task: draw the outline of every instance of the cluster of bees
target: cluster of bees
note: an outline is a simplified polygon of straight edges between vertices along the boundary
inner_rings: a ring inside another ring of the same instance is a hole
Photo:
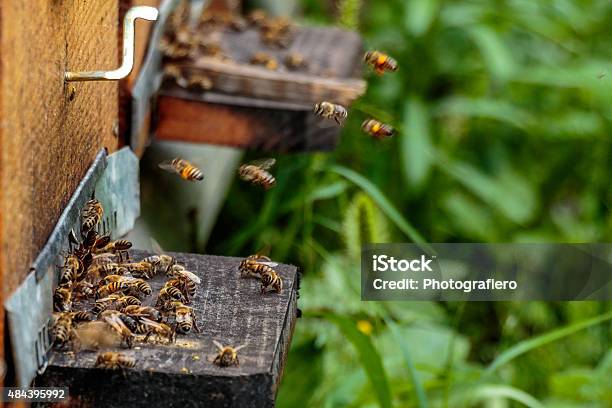
[[[59,349],[70,349],[74,351],[124,347],[132,348],[135,342],[146,344],[151,340],[163,343],[174,343],[177,334],[185,335],[192,331],[200,332],[193,308],[189,306],[201,282],[200,278],[157,247],[155,254],[138,261],[131,260],[128,251],[132,245],[128,240],[111,240],[109,235],[100,235],[97,231],[104,212],[102,205],[97,199],[90,199],[81,210],[81,240],[72,230],[68,237],[69,249],[60,268],[59,283],[53,295],[54,312],[52,333],[54,346]],[[243,260],[239,266],[240,276],[261,279],[261,293],[272,291],[280,293],[282,289],[282,280],[272,267],[276,265],[266,257],[255,255]],[[95,366],[108,369],[129,368],[136,366],[136,358],[117,352],[109,351],[98,354]],[[220,366],[238,365],[238,347],[224,346],[216,341],[212,341],[218,350],[214,363]],[[167,279],[158,293],[154,306],[144,305],[145,300],[154,294],[148,280],[159,274],[165,274]]]

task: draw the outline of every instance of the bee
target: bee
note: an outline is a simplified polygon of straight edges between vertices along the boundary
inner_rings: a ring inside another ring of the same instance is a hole
[[[155,308],[150,306],[128,305],[121,309],[122,312],[127,315],[134,318],[145,317],[157,322],[161,321],[162,317],[160,311]]]
[[[329,119],[334,119],[340,126],[345,121],[348,115],[346,108],[338,104],[331,103],[331,102],[324,101],[319,103],[315,104],[314,109],[314,113],[319,116]]]
[[[154,334],[159,337],[163,337],[167,338],[171,342],[173,342],[175,338],[175,331],[168,325],[164,323],[160,323],[144,317],[139,317],[136,322],[136,333],[145,335],[144,341],[146,342],[150,336]]]
[[[153,269],[154,274],[161,272],[167,273],[169,268],[175,265],[175,259],[171,256],[165,254],[158,242],[151,238],[151,243],[155,254],[147,257],[142,260],[142,262],[147,262],[153,265],[154,271]]]
[[[118,311],[112,310],[107,310],[101,314],[101,320],[107,323],[116,333],[120,335],[123,341],[130,349],[132,346],[134,333],[137,329],[137,323],[131,318]]]
[[[279,66],[277,59],[270,55],[264,52],[257,52],[250,58],[250,63],[254,65],[259,65],[263,66],[269,70],[277,70]]]
[[[72,312],[71,315],[73,322],[78,323],[82,322],[91,321],[95,319],[94,315],[90,312],[86,311],[75,311],[77,312]]]
[[[126,264],[112,263],[98,263],[91,266],[87,269],[87,273],[88,277],[91,281],[96,281],[105,276],[114,274],[117,275],[124,275],[128,273],[128,269],[124,265]]]
[[[274,270],[270,268],[269,270],[264,271],[261,275],[261,294],[265,293],[271,289],[280,294],[282,290],[282,279]]]
[[[204,91],[212,89],[213,85],[212,79],[206,75],[200,74],[190,74],[188,78],[186,83],[186,87],[195,90]]]
[[[394,135],[394,130],[391,126],[378,121],[374,119],[367,119],[362,123],[361,127],[364,132],[369,134],[375,138],[380,140],[386,137],[390,137]]]
[[[273,267],[279,264],[271,262],[270,258],[262,255],[257,254],[255,255],[251,255],[245,259],[240,262],[239,266],[239,270],[242,278],[253,277],[260,278],[264,271],[272,270],[272,266]]]
[[[265,20],[261,26],[261,39],[266,45],[279,47],[282,48],[286,48],[290,45],[292,38],[292,24],[289,18],[283,16]]]
[[[150,263],[144,260],[139,262],[125,263],[121,264],[127,271],[131,273],[133,277],[146,279],[150,279],[155,274],[155,270],[154,266]]]
[[[377,74],[382,75],[385,71],[389,71],[393,72],[398,69],[398,65],[396,60],[385,54],[378,51],[368,51],[364,56],[365,63],[372,65],[374,69]]]
[[[130,241],[123,239],[112,241],[111,242],[109,237],[108,242],[104,245],[100,247],[98,244],[95,245],[94,254],[110,253],[114,254],[116,253],[120,255],[120,258],[122,258],[122,254],[127,253],[126,251],[132,247],[132,243]]]
[[[174,286],[170,285],[169,286],[167,282],[162,288],[159,293],[157,301],[156,306],[164,305],[166,303],[170,301],[176,300],[182,302],[187,302],[181,290]]]
[[[112,294],[119,292],[124,292],[130,288],[130,284],[126,282],[122,281],[116,281],[101,286],[97,289],[96,294],[96,298],[98,299],[107,297]]]
[[[178,174],[182,178],[185,180],[194,181],[200,181],[204,179],[204,176],[201,170],[194,166],[186,160],[178,158],[176,158],[170,161],[165,161],[159,164],[160,168],[170,172],[174,172]]]
[[[98,355],[95,365],[96,368],[101,368],[115,370],[113,369],[134,368],[136,364],[136,361],[134,357],[130,357],[118,352],[105,352]]]
[[[166,286],[171,286],[176,288],[180,290],[187,303],[189,303],[191,298],[195,295],[196,289],[196,283],[186,278],[182,277],[183,278],[172,278],[166,282]]]
[[[243,18],[241,16],[237,15],[230,14],[229,19],[226,23],[227,27],[234,31],[238,32],[242,32],[246,30],[247,28],[247,21]]]
[[[106,297],[96,300],[92,309],[92,313],[98,315],[108,309],[120,309],[126,307],[130,305],[140,305],[141,301],[137,298],[133,296],[116,294],[112,294]]]
[[[192,327],[199,333],[200,331],[197,325],[195,314],[192,307],[187,306],[180,302],[172,302],[171,308],[173,309],[173,312],[177,331],[182,334],[185,334],[191,331]]]
[[[55,291],[53,296],[54,306],[54,310],[58,312],[67,312],[71,311],[72,305],[72,291],[69,287],[63,286],[58,286]]]
[[[80,324],[79,326],[74,328],[75,339],[74,344],[75,351],[86,350],[94,350],[108,348],[116,348],[122,346],[123,341],[123,337],[114,330],[109,324],[104,321],[93,321]]]
[[[228,346],[224,346],[216,340],[213,340],[214,345],[217,347],[218,351],[217,355],[213,361],[213,363],[221,367],[227,367],[233,365],[239,366],[238,351],[245,347],[247,345],[242,345],[235,348]]]
[[[267,16],[266,12],[260,9],[256,9],[252,11],[251,11],[247,17],[247,21],[251,24],[256,26],[260,26],[261,25],[266,21],[267,17]]]
[[[302,54],[295,52],[287,54],[284,61],[287,68],[291,70],[298,70],[307,68],[308,64],[307,60],[305,58]]]
[[[142,279],[136,278],[125,278],[130,280],[125,282],[129,284],[129,292],[138,296],[140,295],[147,296],[151,295],[152,289],[149,283]]]
[[[60,278],[60,285],[71,285],[77,282],[82,277],[83,273],[83,265],[80,259],[76,255],[70,254],[64,258],[64,265],[62,266]]]
[[[81,281],[74,286],[73,293],[76,299],[85,299],[94,297],[95,293],[93,288],[93,284],[85,281]]]
[[[85,237],[88,232],[96,227],[100,222],[102,218],[104,211],[102,206],[100,202],[96,199],[92,199],[87,201],[81,213],[81,219],[82,223],[81,228],[81,232]]]
[[[242,180],[250,182],[253,184],[262,186],[266,190],[272,188],[276,183],[275,177],[266,170],[270,169],[275,164],[276,160],[272,158],[270,159],[262,159],[246,164],[241,165],[238,172]]]
[[[54,316],[55,321],[52,332],[53,334],[53,339],[54,344],[61,347],[67,344],[71,338],[73,334],[73,317],[72,313],[63,312],[61,313],[54,313],[53,318]]]
[[[173,64],[166,64],[163,68],[163,76],[164,80],[168,79],[174,81],[178,85],[183,88],[187,88],[187,81],[183,75],[180,66]]]

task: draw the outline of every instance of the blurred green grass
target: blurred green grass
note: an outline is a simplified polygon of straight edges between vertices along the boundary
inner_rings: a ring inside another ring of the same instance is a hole
[[[607,407],[612,406],[611,304],[590,302],[466,303],[361,302],[359,296],[359,247],[365,242],[610,242],[612,237],[611,187],[612,171],[612,2],[605,0],[528,1],[524,0],[394,0],[376,1],[340,0],[335,8],[323,0],[301,1],[306,23],[343,25],[361,31],[367,47],[386,51],[399,61],[400,71],[379,77],[366,70],[369,92],[352,107],[339,147],[334,153],[302,154],[280,157],[277,166],[277,187],[264,195],[247,185],[235,183],[209,243],[208,252],[242,256],[270,246],[273,259],[303,265],[304,274],[300,302],[306,316],[298,323],[277,406],[346,407],[391,406],[414,407]],[[360,122],[370,115],[393,124],[400,131],[392,141],[374,142],[359,130]]]

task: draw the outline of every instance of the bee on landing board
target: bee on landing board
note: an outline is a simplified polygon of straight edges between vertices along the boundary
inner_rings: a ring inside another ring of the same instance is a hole
[[[241,179],[253,183],[251,184],[259,185],[267,190],[275,186],[276,181],[274,176],[267,171],[275,164],[276,160],[272,158],[268,159],[263,159],[254,161],[250,163],[241,165],[238,172]]]
[[[271,290],[279,294],[281,293],[282,289],[282,280],[280,276],[270,267],[269,270],[262,271],[261,278],[261,293],[263,294],[268,292]]]
[[[105,352],[98,355],[97,359],[95,364],[96,368],[112,369],[127,368],[132,368],[136,366],[136,361],[134,357],[129,357],[124,354],[116,352]]]
[[[301,54],[296,52],[288,53],[284,61],[287,68],[291,70],[299,70],[304,69],[308,67],[308,62],[305,57]]]
[[[315,104],[314,109],[314,113],[317,115],[327,119],[332,119],[341,126],[348,116],[346,108],[341,105],[332,103],[330,102],[324,101],[319,103]]]
[[[186,160],[178,158],[176,158],[170,161],[165,161],[159,164],[159,167],[167,171],[176,173],[185,180],[192,181],[200,181],[204,179],[204,176],[201,170],[196,167]]]
[[[264,66],[267,70],[278,70],[279,66],[278,60],[274,57],[264,52],[257,52],[251,57],[250,62],[251,64],[256,65]]]
[[[213,361],[213,363],[221,367],[227,367],[233,365],[239,366],[238,351],[245,347],[247,345],[242,345],[235,348],[230,346],[224,346],[216,340],[213,340],[214,345],[217,347],[218,351],[217,355]]]
[[[248,257],[240,262],[239,267],[240,274],[241,278],[261,278],[262,274],[267,271],[272,270],[272,267],[276,266],[279,264],[272,262],[270,258],[266,256],[258,254],[255,254]]]
[[[363,122],[361,127],[363,131],[378,140],[393,136],[395,132],[393,128],[389,125],[383,123],[374,119],[368,119]]]
[[[365,63],[370,64],[378,75],[382,75],[386,71],[394,72],[398,69],[398,65],[396,60],[385,54],[381,52],[377,51],[369,51],[365,54],[364,59]]]

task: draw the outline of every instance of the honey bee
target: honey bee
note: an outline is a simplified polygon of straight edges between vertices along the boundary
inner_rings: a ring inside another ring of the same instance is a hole
[[[112,328],[109,324],[104,321],[93,321],[83,323],[74,329],[75,338],[74,346],[77,352],[82,349],[87,350],[95,350],[107,348],[116,348],[121,346],[124,342],[123,337]]]
[[[119,292],[124,292],[130,288],[130,284],[126,282],[120,281],[115,281],[101,286],[97,289],[96,294],[96,298],[98,299],[107,297],[112,294]]]
[[[286,48],[290,45],[292,38],[292,24],[290,19],[286,17],[281,16],[274,18],[266,19],[261,25],[261,38],[264,43],[269,46],[274,46],[282,48]]]
[[[121,264],[127,271],[131,273],[133,277],[146,279],[150,279],[155,274],[155,270],[154,265],[144,260],[139,262],[125,263]]]
[[[375,71],[378,75],[382,75],[385,71],[389,71],[393,72],[398,69],[398,65],[396,60],[385,54],[378,51],[367,51],[364,57],[364,61],[368,64],[372,65]]]
[[[386,137],[390,137],[394,135],[394,130],[391,126],[378,121],[374,119],[367,119],[362,123],[361,127],[363,131],[369,134],[375,138],[380,140]]]
[[[164,252],[160,245],[153,239],[151,239],[152,248],[155,254],[142,259],[142,262],[147,262],[153,265],[154,271],[154,275],[161,272],[168,273],[168,269],[174,265],[176,261],[173,257],[163,253]]]
[[[174,287],[180,290],[184,297],[186,301],[186,303],[190,303],[190,299],[195,295],[196,289],[196,283],[189,279],[184,277],[179,278],[173,278],[167,281],[165,285]]]
[[[53,341],[55,345],[61,347],[67,344],[73,335],[73,328],[72,324],[73,320],[72,313],[61,312],[63,313],[54,313],[53,318],[54,316],[55,321],[52,332],[53,336]]]
[[[176,158],[170,161],[165,161],[159,164],[159,167],[167,171],[176,173],[185,180],[194,181],[200,181],[204,179],[204,176],[201,170],[194,166],[186,160],[178,158]]]
[[[261,275],[261,292],[262,294],[267,292],[271,289],[280,294],[282,290],[282,279],[274,270],[270,268],[270,270],[264,271]]]
[[[170,301],[174,301],[187,302],[181,290],[174,286],[166,284],[162,288],[159,293],[156,305],[157,306],[163,305]]]
[[[239,366],[238,351],[247,345],[242,345],[235,348],[228,346],[224,346],[216,340],[212,340],[214,344],[218,349],[218,353],[213,362],[215,364],[221,367],[227,367],[233,365]]]
[[[127,315],[134,318],[145,317],[157,322],[161,321],[162,317],[160,311],[155,308],[150,306],[128,305],[121,309],[122,312]]]
[[[112,294],[108,296],[103,298],[101,298],[96,300],[92,308],[92,314],[98,315],[107,309],[112,307],[117,301],[119,299],[124,296],[117,294]]]
[[[98,263],[90,266],[87,270],[87,274],[89,279],[94,282],[105,276],[113,274],[120,275],[124,275],[128,273],[128,269],[123,265],[127,264],[111,263]]]
[[[139,317],[136,322],[136,333],[145,335],[144,341],[146,342],[150,336],[154,334],[159,337],[166,338],[171,342],[173,342],[175,338],[175,331],[168,325],[164,323],[160,323],[144,317]]]
[[[201,284],[201,279],[197,275],[190,271],[186,270],[184,266],[179,264],[176,264],[167,270],[167,276],[173,278],[181,279],[185,279],[191,281],[196,284]]]
[[[96,368],[101,368],[115,370],[113,369],[134,368],[136,364],[136,361],[134,357],[130,357],[118,352],[105,352],[98,355],[95,365]]]
[[[267,18],[267,16],[266,12],[260,9],[256,9],[256,10],[251,11],[247,17],[247,21],[251,24],[257,26],[259,26],[263,24]]]
[[[305,57],[301,54],[296,52],[288,53],[285,59],[285,65],[288,69],[293,70],[298,70],[307,68],[308,63]]]
[[[319,103],[315,104],[314,109],[314,113],[319,116],[329,119],[334,119],[340,126],[345,121],[348,115],[347,109],[338,104],[331,103],[331,102],[324,101]]]
[[[270,169],[275,164],[276,160],[272,158],[270,159],[262,159],[246,164],[241,165],[238,172],[242,180],[250,182],[253,184],[262,186],[266,190],[272,188],[276,183],[275,177],[266,170]]]
[[[73,293],[75,299],[85,299],[94,297],[95,293],[94,289],[92,284],[86,281],[81,281],[74,286]]]
[[[237,15],[230,14],[230,19],[226,22],[227,27],[234,31],[238,32],[242,32],[246,30],[247,28],[247,21],[243,18],[241,16]]]
[[[72,312],[71,315],[73,322],[78,323],[87,321],[91,321],[95,319],[94,315],[90,312],[86,311],[75,311],[77,312]]]
[[[121,258],[123,253],[124,253],[132,247],[132,243],[130,241],[123,239],[112,241],[111,242],[109,237],[109,241],[104,245],[100,247],[99,244],[96,244],[94,250],[94,254],[110,253],[115,254],[119,254]]]
[[[68,254],[64,259],[64,265],[62,266],[60,278],[60,285],[72,285],[82,278],[83,274],[83,265],[80,259],[76,256],[72,254]]]
[[[277,59],[270,55],[264,52],[257,52],[250,58],[250,63],[254,65],[259,65],[263,66],[269,70],[277,70],[279,66]]]
[[[197,325],[195,313],[191,307],[187,306],[180,302],[172,302],[171,308],[173,309],[174,318],[175,318],[176,329],[178,333],[185,334],[191,331],[192,327],[199,333],[200,331]]]
[[[262,255],[257,254],[255,255],[251,255],[245,259],[240,262],[239,266],[239,270],[241,273],[241,277],[244,278],[253,277],[260,278],[263,272],[266,271],[272,270],[272,266],[273,267],[279,264],[271,262],[270,258]]]
[[[125,276],[115,275],[108,275],[102,280],[106,285],[110,284],[114,282],[118,282],[123,283],[127,285],[126,291],[133,294],[137,296],[142,295],[147,296],[151,294],[152,292],[151,286],[143,279]],[[134,302],[129,304],[135,304]]]
[[[200,74],[191,74],[187,80],[186,87],[195,90],[204,91],[212,89],[213,85],[212,79],[206,75]]]
[[[81,232],[85,237],[88,232],[96,227],[100,222],[102,218],[104,211],[102,206],[100,202],[96,199],[92,199],[87,201],[81,213],[81,219],[82,223],[81,228]]]
[[[173,81],[182,88],[186,88],[188,85],[187,79],[183,76],[181,68],[175,64],[166,64],[163,68],[163,72],[164,80],[168,79]]]
[[[123,341],[130,349],[132,346],[134,333],[137,329],[137,323],[131,318],[118,311],[112,310],[107,310],[101,314],[101,320],[107,323],[116,333],[120,335]]]
[[[54,306],[54,310],[58,312],[67,312],[71,311],[72,305],[72,291],[69,287],[63,286],[58,286],[55,291],[53,296]]]

